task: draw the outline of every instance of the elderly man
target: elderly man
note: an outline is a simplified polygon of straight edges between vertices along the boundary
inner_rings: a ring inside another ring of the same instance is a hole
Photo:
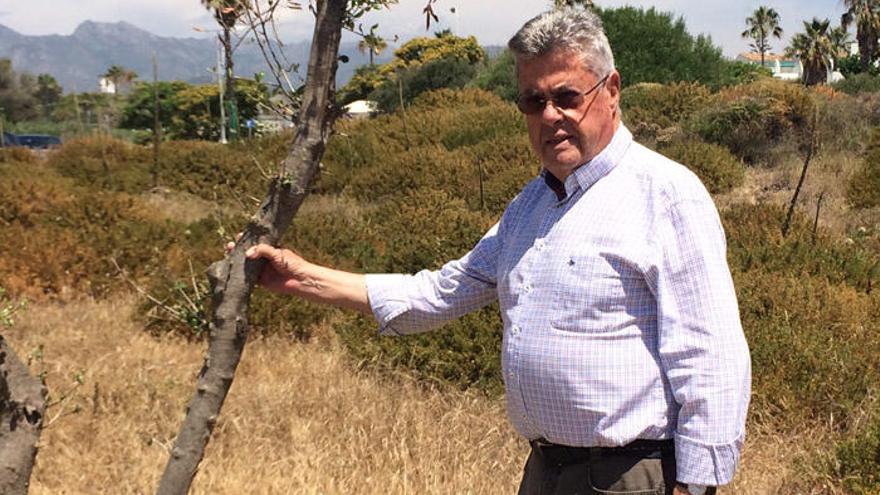
[[[545,13],[527,22],[508,44],[515,56],[520,94],[517,105],[526,118],[531,144],[544,169],[509,205],[500,220],[469,253],[435,271],[423,271],[415,275],[356,275],[311,264],[292,252],[260,244],[246,255],[270,260],[260,282],[271,289],[374,314],[383,333],[398,335],[426,330],[499,299],[504,325],[502,356],[508,415],[516,429],[532,446],[520,488],[520,494],[663,493],[702,495],[732,480],[742,444],[750,384],[750,362],[725,253],[725,238],[714,203],[698,179],[689,170],[635,143],[619,118],[620,78],[598,16],[588,11],[565,9]]]

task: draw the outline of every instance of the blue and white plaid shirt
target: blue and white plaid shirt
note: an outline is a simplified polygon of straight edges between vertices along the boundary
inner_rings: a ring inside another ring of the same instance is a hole
[[[499,299],[504,327],[502,358],[508,414],[517,431],[529,439],[541,438],[568,446],[621,446],[637,439],[675,439],[678,482],[716,486],[732,480],[743,442],[750,391],[750,359],[739,317],[735,292],[726,259],[726,241],[716,208],[700,180],[684,167],[634,142],[629,131],[621,124],[611,143],[597,157],[574,171],[564,182],[565,196],[561,201],[542,178],[535,179],[511,202],[501,219],[468,254],[436,271],[422,271],[415,275],[367,275],[370,304],[384,334],[409,334],[427,330]]]

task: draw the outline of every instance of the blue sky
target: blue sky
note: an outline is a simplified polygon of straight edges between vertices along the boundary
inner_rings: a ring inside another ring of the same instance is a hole
[[[193,26],[215,27],[198,0],[0,0],[0,23],[24,34],[69,34],[84,20],[111,22],[123,20],[162,36],[205,36],[193,30]],[[814,16],[831,18],[835,25],[844,9],[840,0],[777,0],[755,1],[720,0],[663,0],[653,1],[597,0],[598,4],[604,7],[631,5],[673,12],[684,17],[691,33],[708,33],[729,57],[748,50],[748,41],[741,38],[745,17],[759,5],[774,7],[780,14],[786,36],[782,42],[774,40],[774,51],[782,51],[790,35],[801,30],[801,22]],[[503,44],[524,21],[546,8],[550,1],[536,0],[439,0],[436,4],[444,25],[458,34],[477,36],[483,44]],[[392,10],[373,15],[364,24],[380,23],[384,35],[389,38],[396,34],[402,39],[425,34],[423,17],[420,12],[426,0],[401,0]],[[310,34],[310,15],[299,11],[285,17],[281,28],[285,40],[305,40]],[[451,7],[456,8],[456,15],[450,12]]]

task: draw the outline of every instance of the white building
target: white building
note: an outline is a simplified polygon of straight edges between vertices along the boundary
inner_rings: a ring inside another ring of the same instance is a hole
[[[114,82],[108,78],[104,77],[101,77],[98,82],[99,84],[99,92],[106,94],[117,94],[117,88]]]
[[[363,118],[375,114],[378,110],[378,105],[375,101],[363,100],[357,100],[344,106],[345,115],[350,118]]]
[[[803,69],[802,65],[799,60],[787,58],[778,54],[767,53],[765,56],[764,67],[768,68],[773,73],[773,77],[788,81],[798,81],[802,79]],[[735,60],[748,63],[755,65],[761,65],[761,56],[759,53],[750,52],[739,54]]]

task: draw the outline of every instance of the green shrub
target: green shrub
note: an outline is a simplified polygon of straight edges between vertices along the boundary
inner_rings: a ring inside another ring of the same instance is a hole
[[[250,196],[261,197],[266,192],[268,179],[262,176],[262,172],[273,174],[286,154],[290,133],[281,133],[226,145],[203,141],[169,141],[161,145],[157,180],[160,186],[192,194],[207,200],[242,201]],[[150,147],[136,145],[101,135],[71,140],[50,156],[48,163],[62,175],[73,179],[79,185],[135,194],[149,190],[153,183],[153,159]]]
[[[779,154],[792,151],[779,144],[787,139],[798,146],[806,140],[811,119],[816,107],[810,95],[800,86],[774,81],[762,80],[751,84],[727,88],[714,96],[710,104],[691,118],[686,127],[706,141],[726,146],[735,154],[750,164],[765,163],[773,165]]]
[[[381,369],[405,368],[424,381],[450,384],[462,389],[476,388],[498,396],[503,392],[503,383],[499,357],[501,352],[502,326],[497,303],[488,307],[455,320],[432,332],[399,338],[378,336],[376,321],[370,317],[348,315],[346,321],[336,327],[341,340],[354,359],[361,364]]]
[[[468,86],[490,91],[507,101],[514,102],[518,96],[518,84],[516,79],[515,66],[515,59],[509,50],[505,49],[500,54],[486,62],[478,69],[477,73],[468,85]]]
[[[665,85],[654,83],[642,83],[625,88],[621,94],[621,107],[625,121],[633,128],[640,124],[654,125],[664,129],[680,123],[707,105],[710,97],[710,92],[706,87],[696,83],[676,83]]]
[[[793,276],[781,273],[752,271],[735,273],[742,322],[750,347],[753,366],[753,412],[757,419],[785,428],[822,418],[827,421],[833,418],[835,428],[841,431],[854,419],[861,403],[880,389],[880,342],[876,337],[877,298],[841,284],[836,284],[816,276]]]
[[[880,76],[867,73],[860,73],[847,76],[849,77],[832,85],[834,89],[850,95],[867,92],[875,92],[880,91]]]
[[[871,127],[880,125],[880,93],[863,93],[855,96],[851,96],[841,92],[830,90],[826,87],[816,86],[810,89],[818,110],[818,134],[820,147],[824,149],[856,152],[862,149],[870,136]]]
[[[407,105],[420,94],[429,91],[444,88],[462,88],[471,80],[477,70],[467,61],[456,58],[441,58],[403,70],[396,78],[389,79],[370,95],[369,99],[376,101],[381,110],[387,112],[395,112],[403,99],[403,104]]]
[[[837,444],[835,451],[835,475],[841,480],[844,487],[853,493],[866,495],[880,493],[880,410],[877,410],[878,406],[874,404],[875,410],[869,412],[869,420],[860,428],[857,434],[845,439]]]
[[[529,147],[526,131],[521,117],[513,105],[503,101],[494,94],[475,89],[456,91],[446,89],[422,94],[405,114],[399,113],[362,122],[343,123],[330,142],[316,190],[324,194],[345,192],[361,201],[374,201],[405,189],[420,188],[445,188],[465,201],[470,208],[480,208],[480,167],[482,167],[484,183],[484,206],[491,203],[493,212],[503,207],[516,191],[500,184],[514,181],[521,187],[537,170],[537,162]]]
[[[722,217],[728,240],[728,256],[732,270],[746,272],[769,272],[780,273],[793,277],[818,277],[834,284],[845,284],[859,291],[869,291],[876,281],[880,255],[868,247],[855,243],[851,244],[830,238],[820,231],[813,243],[810,221],[800,215],[795,215],[789,234],[784,239],[781,230],[785,216],[783,208],[764,205],[738,205],[723,212]]]
[[[857,208],[866,208],[880,205],[880,128],[875,128],[872,132],[867,149],[864,156],[862,166],[850,180],[847,193],[849,202]]]
[[[667,144],[660,147],[659,151],[665,156],[686,166],[696,174],[711,193],[720,193],[727,192],[743,183],[745,175],[745,169],[741,161],[731,154],[729,150],[722,146],[695,140],[687,140]]]
[[[150,176],[149,172],[150,154],[146,148],[115,139],[104,135],[96,135],[89,137],[78,138],[68,141],[49,157],[49,164],[63,176],[72,178],[78,184],[85,187],[95,187],[122,192],[137,193],[147,190],[150,186]]]

